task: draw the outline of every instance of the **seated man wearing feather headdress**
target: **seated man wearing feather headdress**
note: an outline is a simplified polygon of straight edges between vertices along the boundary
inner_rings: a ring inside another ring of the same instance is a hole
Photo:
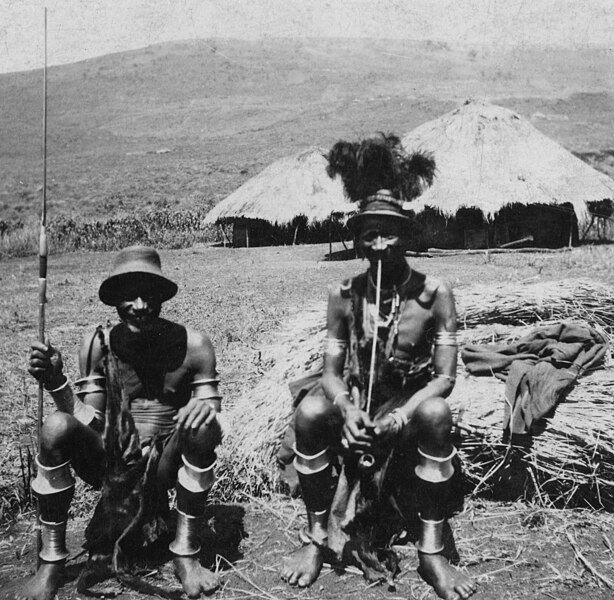
[[[397,137],[382,135],[357,143],[338,142],[328,155],[330,175],[340,174],[350,199],[360,201],[360,210],[349,222],[361,254],[370,262],[368,270],[332,289],[329,295],[323,373],[319,384],[305,392],[292,420],[295,434],[294,461],[308,515],[308,525],[301,535],[303,545],[286,561],[281,574],[291,585],[308,586],[315,581],[325,560],[357,563],[370,581],[391,579],[398,569],[398,561],[390,547],[401,531],[412,531],[417,543],[420,576],[445,600],[467,598],[475,592],[475,583],[450,564],[456,552],[446,517],[462,505],[458,461],[451,437],[452,417],[446,399],[455,383],[457,355],[455,302],[449,285],[411,269],[404,257],[410,220],[403,202],[419,194],[421,181],[432,182],[435,165],[430,157],[422,155],[405,156]]]
[[[207,336],[160,317],[162,303],[176,295],[177,285],[162,274],[159,255],[154,249],[136,245],[119,252],[111,275],[102,282],[98,294],[103,303],[116,307],[121,322],[111,328],[100,328],[85,336],[79,355],[81,378],[72,387],[64,372],[61,355],[51,344],[34,343],[30,357],[29,372],[46,386],[58,409],[48,417],[42,427],[36,477],[31,486],[38,499],[42,540],[39,569],[19,595],[30,600],[52,600],[60,586],[68,553],[65,543],[67,517],[75,485],[70,466],[83,481],[102,490],[101,500],[86,531],[86,546],[92,558],[112,557],[113,569],[118,575],[124,570],[125,559],[138,553],[163,532],[168,505],[167,490],[175,484],[177,503],[177,529],[169,550],[174,554],[175,573],[191,599],[218,587],[217,577],[198,562],[200,536],[207,495],[214,480],[215,449],[222,437],[218,417],[220,402],[214,350]],[[104,560],[91,562],[90,578],[80,582],[86,588]]]

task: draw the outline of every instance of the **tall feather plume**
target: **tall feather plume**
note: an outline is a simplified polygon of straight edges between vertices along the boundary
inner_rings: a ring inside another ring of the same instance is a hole
[[[380,133],[359,142],[338,141],[331,149],[327,157],[329,163],[327,169],[329,176],[341,175],[346,193],[351,200],[364,202],[367,198],[382,189],[390,190],[395,198],[400,202],[412,200],[421,194],[424,188],[432,184],[436,170],[435,161],[430,154],[419,152],[408,155],[402,147],[399,137],[392,134]]]

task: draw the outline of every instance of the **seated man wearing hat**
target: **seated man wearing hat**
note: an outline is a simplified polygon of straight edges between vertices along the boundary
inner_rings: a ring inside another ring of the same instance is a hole
[[[152,474],[167,511],[166,490],[176,485],[177,511],[177,535],[169,547],[174,556],[175,572],[188,596],[193,598],[212,591],[218,586],[217,577],[198,562],[200,534],[208,491],[214,480],[215,449],[221,440],[221,429],[217,419],[220,403],[214,350],[208,336],[159,317],[162,304],[177,293],[177,285],[162,274],[159,255],[154,249],[136,245],[118,253],[112,274],[102,282],[98,293],[102,302],[117,309],[120,322],[112,328],[100,328],[85,336],[79,355],[81,378],[72,385],[64,374],[61,354],[50,344],[35,343],[31,349],[29,372],[45,385],[58,409],[47,418],[42,428],[36,477],[31,486],[38,499],[42,542],[39,570],[26,585],[21,597],[34,600],[52,600],[59,588],[68,554],[65,543],[67,517],[75,483],[70,467],[88,484],[100,487],[112,462],[114,449],[104,448],[111,428],[129,426],[120,436],[135,440],[126,453],[132,457],[148,459],[147,473]],[[121,389],[122,404],[129,413],[111,420],[107,400],[115,389]],[[113,355],[117,385],[112,390],[104,367]],[[114,526],[102,517],[100,538]],[[136,484],[130,480],[123,485],[131,490]],[[141,503],[151,503],[150,498],[140,498]],[[105,432],[105,410],[109,421]]]
[[[370,262],[368,270],[332,289],[329,295],[323,373],[320,382],[304,395],[294,414],[294,461],[309,522],[301,537],[303,544],[285,563],[281,574],[291,585],[308,586],[315,581],[325,560],[355,561],[370,581],[388,580],[396,574],[399,562],[390,549],[402,530],[415,531],[419,561],[418,572],[442,599],[465,599],[475,592],[475,583],[450,564],[451,531],[446,522],[453,496],[459,496],[456,451],[451,440],[452,416],[445,397],[449,395],[455,383],[457,353],[455,304],[449,285],[411,269],[404,257],[410,223],[403,200],[418,196],[423,181],[432,182],[435,162],[426,155],[405,156],[396,137],[383,135],[357,143],[338,142],[329,153],[329,174],[340,174],[350,199],[360,200],[360,211],[349,221],[360,253]]]

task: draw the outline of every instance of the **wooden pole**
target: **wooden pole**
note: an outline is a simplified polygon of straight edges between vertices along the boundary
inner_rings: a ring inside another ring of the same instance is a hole
[[[47,186],[47,7],[44,11],[44,59],[43,82],[43,178],[42,195],[41,216],[39,238],[39,268],[38,291],[38,340],[45,344],[45,310],[47,299],[46,295],[47,285],[47,269],[48,251],[46,230],[47,210],[46,198]],[[38,390],[37,417],[37,452],[40,447],[40,443],[43,418],[43,412],[44,388],[41,380]],[[37,528],[37,557],[40,553],[42,544],[40,528]],[[36,512],[37,524],[40,517],[38,503]],[[40,558],[36,559],[40,565]]]
[[[329,216],[328,228],[328,232],[329,250],[329,260],[333,259],[332,258],[332,215]]]

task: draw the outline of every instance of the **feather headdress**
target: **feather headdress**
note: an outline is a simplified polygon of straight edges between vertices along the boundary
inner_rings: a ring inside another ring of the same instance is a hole
[[[328,174],[332,177],[340,174],[346,193],[351,200],[360,202],[359,208],[361,212],[369,202],[377,197],[381,200],[396,204],[399,209],[421,194],[424,188],[432,184],[435,174],[435,161],[431,155],[424,153],[406,154],[398,137],[392,134],[379,133],[359,142],[338,141],[331,149],[328,155]]]

